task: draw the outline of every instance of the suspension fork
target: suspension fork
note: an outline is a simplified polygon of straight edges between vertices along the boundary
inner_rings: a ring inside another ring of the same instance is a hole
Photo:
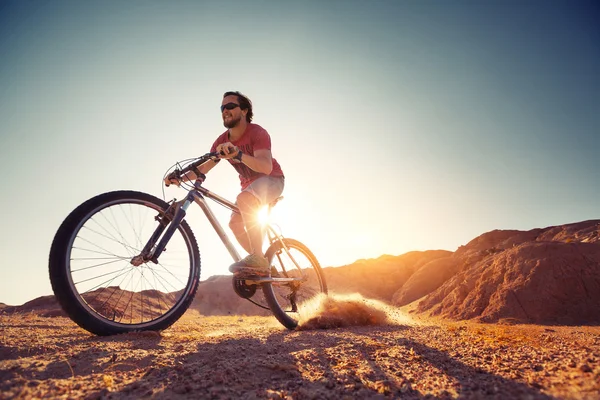
[[[159,222],[159,224],[142,250],[140,254],[134,257],[131,262],[135,267],[149,261],[157,263],[159,257],[165,249],[168,242],[180,225],[186,214],[186,210],[192,202],[193,197],[189,193],[185,199],[179,202],[175,201],[171,205],[166,211],[165,215],[155,217]],[[155,243],[163,235],[158,244]]]

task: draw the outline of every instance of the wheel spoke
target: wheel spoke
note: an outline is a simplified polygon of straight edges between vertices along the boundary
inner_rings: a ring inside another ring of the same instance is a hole
[[[124,242],[124,239],[119,240],[113,236],[107,235],[105,235],[97,231],[86,226],[85,228],[91,232],[105,238],[113,241],[121,245],[127,250],[133,250],[132,254],[139,253],[140,250],[138,248],[130,246],[130,245]]]
[[[91,245],[96,247],[104,252],[106,252],[102,254],[113,254],[108,250],[107,250],[100,246],[82,237],[78,237],[78,238],[87,243]],[[126,257],[119,256],[115,255],[115,256],[124,258],[125,259]]]
[[[114,260],[98,264],[96,264],[91,266],[78,269],[73,269],[72,272],[79,272],[81,271],[99,267],[103,266],[117,262],[124,261],[123,259],[117,259],[115,260]],[[75,260],[93,260],[93,258],[91,259],[83,259],[77,258],[79,259],[72,259],[72,261]]]
[[[118,275],[103,282],[102,282],[96,286],[86,291],[87,292],[89,292],[99,288],[99,287],[107,285],[113,281],[120,276],[126,273],[131,271],[133,268],[132,266],[130,269],[124,271],[125,267],[119,271],[115,271],[103,274],[96,276],[83,280],[76,282],[75,281],[75,285],[79,285],[82,283],[88,282],[99,278],[117,273]]]
[[[86,252],[103,255],[106,255],[124,260],[130,260],[130,257],[124,257],[111,253],[101,252],[93,250],[82,248],[84,247],[73,247],[72,250],[76,250],[78,252]],[[80,259],[84,259],[86,258],[79,257],[75,258],[73,257],[70,259],[75,260]]]
[[[115,231],[121,237],[121,241],[120,243],[126,248],[130,247],[126,238],[124,237],[120,228],[118,219],[114,216],[113,208],[109,208],[109,212],[112,219],[114,223],[114,225],[110,222],[106,216],[102,212],[101,216],[105,218],[105,219]],[[121,208],[120,204],[116,207],[121,210]],[[137,250],[136,253],[138,252]]]

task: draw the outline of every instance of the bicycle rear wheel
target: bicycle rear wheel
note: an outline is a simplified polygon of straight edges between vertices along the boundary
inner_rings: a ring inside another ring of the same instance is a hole
[[[188,308],[196,293],[200,274],[200,257],[196,240],[186,221],[181,222],[157,262],[133,263],[132,259],[139,254],[152,235],[169,205],[160,199],[145,193],[130,191],[116,191],[99,195],[81,204],[64,221],[54,237],[49,258],[49,269],[51,284],[57,300],[69,317],[81,327],[97,335],[109,335],[134,331],[165,329],[177,321]]]
[[[289,278],[298,278],[292,282],[279,283],[275,282],[262,284],[262,288],[266,301],[275,317],[288,329],[294,329],[298,326],[303,304],[322,293],[327,295],[327,285],[321,268],[318,261],[311,251],[303,244],[297,240],[284,238],[283,244],[279,241],[274,242],[267,250],[265,255],[272,267],[272,277]]]

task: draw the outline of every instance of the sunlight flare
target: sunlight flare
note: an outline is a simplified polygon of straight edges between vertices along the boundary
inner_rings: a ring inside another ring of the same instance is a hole
[[[262,226],[266,226],[267,224],[271,222],[271,217],[270,215],[268,206],[264,206],[258,211],[257,218],[259,222]]]

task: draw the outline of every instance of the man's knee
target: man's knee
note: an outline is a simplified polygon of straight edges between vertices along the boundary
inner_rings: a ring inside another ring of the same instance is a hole
[[[260,202],[252,193],[248,192],[242,192],[237,196],[237,200],[236,202],[238,206],[241,210],[257,210],[260,206]]]

